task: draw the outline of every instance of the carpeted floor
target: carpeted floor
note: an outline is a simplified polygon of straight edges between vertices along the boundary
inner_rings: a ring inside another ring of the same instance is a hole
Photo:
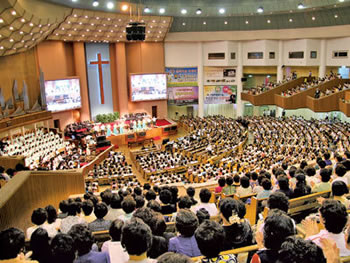
[[[157,119],[156,122],[156,126],[160,126],[158,127],[170,125],[171,123],[165,119]]]

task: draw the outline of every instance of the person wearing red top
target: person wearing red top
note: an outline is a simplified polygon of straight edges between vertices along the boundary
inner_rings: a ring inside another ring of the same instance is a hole
[[[220,177],[218,181],[218,185],[219,184],[215,189],[215,193],[221,193],[224,187],[225,187],[226,181],[224,177]]]

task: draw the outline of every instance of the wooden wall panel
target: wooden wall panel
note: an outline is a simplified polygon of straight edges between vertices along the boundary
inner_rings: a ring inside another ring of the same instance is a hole
[[[25,231],[31,225],[31,215],[33,210],[39,207],[44,207],[50,204],[57,208],[60,201],[73,194],[79,194],[84,192],[84,179],[82,173],[82,169],[69,171],[34,172],[22,172],[18,174],[7,183],[4,187],[0,189],[0,231],[9,227],[15,227],[23,229]]]
[[[25,52],[13,55],[0,57],[0,86],[2,90],[5,100],[9,99],[12,94],[12,89],[14,80],[17,80],[18,84],[19,92],[22,92],[23,84],[23,80],[25,81],[28,87],[28,91],[30,102],[30,106],[32,106],[38,98],[40,93],[39,80],[38,69],[37,71],[36,53],[34,48]]]
[[[150,73],[165,72],[164,59],[164,43],[127,43],[125,50],[126,56],[127,74],[134,73]],[[135,102],[134,103],[129,100],[128,103],[128,109],[129,113],[146,111],[150,115],[152,115],[152,106],[157,106],[158,118],[167,118],[167,100],[159,101]]]

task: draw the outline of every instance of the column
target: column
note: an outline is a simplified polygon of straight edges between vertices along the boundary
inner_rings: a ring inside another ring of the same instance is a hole
[[[85,59],[85,52],[84,43],[80,42],[73,42],[74,62],[75,72],[76,76],[79,76],[80,80],[81,96],[81,100],[82,106],[80,110],[80,119],[81,121],[90,120],[90,116],[89,95],[87,81],[87,77]]]
[[[326,73],[326,40],[324,39],[321,40],[320,51],[320,58],[319,73],[319,77],[321,78],[325,77]]]
[[[278,57],[277,74],[277,82],[281,82],[283,79],[283,70],[282,66],[284,65],[283,60],[283,41],[281,40],[279,40],[278,47]]]
[[[198,42],[198,63],[197,67],[198,73],[198,117],[204,117],[204,96],[203,77],[203,46],[202,42]]]
[[[237,106],[236,117],[240,117],[243,116],[243,106],[244,106],[241,99],[241,94],[243,90],[243,84],[241,78],[242,80],[243,74],[243,56],[242,41],[238,42],[237,67],[236,74],[237,92],[237,96],[236,100]]]
[[[129,113],[128,110],[128,95],[127,90],[128,92],[127,81],[127,71],[126,54],[125,43],[117,43],[116,45],[115,43],[116,65],[116,72],[118,95],[118,103],[120,116],[124,116],[122,115]]]

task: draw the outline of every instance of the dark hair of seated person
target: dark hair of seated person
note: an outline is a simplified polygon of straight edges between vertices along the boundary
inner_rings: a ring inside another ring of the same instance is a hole
[[[224,187],[226,185],[226,181],[224,177],[220,177],[218,181],[218,183],[220,187]]]
[[[113,194],[112,198],[111,199],[111,208],[116,209],[121,209],[121,199],[119,195],[117,194]]]
[[[186,191],[187,195],[190,197],[194,197],[195,193],[195,189],[192,187],[188,187]]]
[[[68,203],[68,201],[66,200],[62,200],[59,204],[59,208],[62,213],[67,213]]]
[[[305,172],[307,176],[311,177],[315,175],[316,173],[316,169],[312,166],[308,166],[305,168]]]
[[[309,240],[305,240],[299,237],[295,236],[291,236],[286,239],[281,246],[278,257],[277,263],[326,263],[326,259],[321,248],[311,241]]]
[[[151,187],[149,183],[145,183],[143,187],[144,190],[150,190],[151,188]]]
[[[347,170],[345,166],[343,164],[339,163],[336,166],[335,171],[336,175],[340,177],[342,177],[346,174]]]
[[[152,200],[147,203],[147,207],[151,209],[156,212],[161,212],[161,206],[157,201],[153,200]]]
[[[250,224],[245,220],[244,221],[244,216],[246,212],[245,204],[241,201],[229,197],[228,198],[222,199],[219,204],[220,212],[222,216],[226,221],[226,225],[224,225],[224,228],[226,235],[224,243],[224,249],[227,250],[240,247],[247,246],[252,244],[253,234]]]
[[[48,262],[49,263],[51,259],[51,251],[49,243],[50,239],[46,230],[42,228],[38,228],[32,233],[30,241],[30,248],[32,252],[31,259],[39,261],[40,263],[44,263]]]
[[[329,182],[331,178],[331,174],[329,169],[325,168],[322,168],[320,171],[321,181],[324,182]]]
[[[137,186],[137,187],[134,188],[134,191],[133,191],[136,196],[138,195],[142,195],[142,189],[141,188]]]
[[[152,244],[152,233],[150,227],[144,223],[141,219],[137,218],[133,218],[128,222],[126,223],[122,229],[122,233],[121,244],[125,248],[129,255],[141,255],[147,252],[151,248]]]
[[[189,196],[183,196],[179,198],[178,205],[179,209],[190,209],[192,205],[192,202]]]
[[[103,219],[103,217],[107,215],[108,211],[108,208],[106,204],[102,202],[103,203],[98,203],[94,208],[94,213],[97,219]]]
[[[66,234],[59,233],[52,239],[51,244],[52,258],[52,262],[57,263],[63,263],[61,262],[68,263],[72,263],[75,259],[75,252],[73,239],[70,235]]]
[[[182,209],[178,212],[175,219],[175,224],[176,228],[181,235],[185,237],[189,237],[193,236],[195,231],[197,228],[199,223],[197,218],[195,214],[191,211]]]
[[[128,197],[124,198],[124,199],[121,204],[123,210],[126,214],[130,214],[131,213],[135,210],[136,206],[136,204],[135,200],[131,197]]]
[[[31,218],[32,223],[36,225],[42,225],[47,219],[47,213],[45,209],[43,208],[38,208],[33,211]]]
[[[82,204],[82,209],[85,216],[87,216],[91,215],[92,211],[93,213],[94,206],[91,200],[86,200],[88,201],[84,201]]]
[[[272,185],[270,180],[266,178],[265,177],[262,181],[262,185],[263,189],[267,191],[270,190],[271,190]]]
[[[154,216],[154,212],[151,208],[145,207],[143,207],[138,209],[133,213],[133,217],[139,218],[146,224],[150,226]]]
[[[92,247],[94,240],[92,233],[85,225],[81,224],[77,224],[72,226],[68,233],[73,239],[74,243],[74,247],[77,252],[78,252],[78,256],[81,256],[86,254],[89,253]]]
[[[111,189],[108,189],[104,191],[100,194],[102,202],[104,202],[107,206],[110,205],[111,200],[113,195],[111,191],[109,190]]]
[[[347,222],[348,218],[348,216],[346,208],[343,204],[336,200],[326,199],[322,204],[321,208],[319,210],[320,214],[324,221],[324,225],[327,231],[331,233],[338,234],[342,232]],[[335,181],[333,184],[336,183]]]
[[[225,232],[223,228],[218,222],[206,220],[197,229],[195,233],[195,237],[200,251],[206,258],[214,258],[219,256],[219,254],[222,250],[224,244],[225,236]]]
[[[141,208],[145,205],[145,201],[143,197],[144,196],[138,195],[135,196],[136,208],[139,209],[137,208]]]
[[[209,189],[205,188],[201,189],[201,190],[199,194],[200,199],[202,203],[209,203],[210,199],[212,195],[211,191]]]
[[[208,211],[204,208],[200,208],[202,209],[197,210],[196,215],[198,219],[199,223],[200,224],[206,220],[210,220],[210,215]]]
[[[233,184],[233,178],[229,176],[229,177],[226,178],[225,183],[229,186]]]
[[[56,221],[57,217],[57,210],[51,205],[49,205],[45,207],[45,209],[47,213],[47,222],[50,224],[54,223]]]
[[[168,204],[170,203],[172,198],[172,194],[170,190],[164,189],[160,191],[160,193],[159,197],[160,201],[164,204]]]
[[[157,263],[193,263],[193,261],[188,257],[184,255],[172,252],[166,252],[157,258]]]
[[[21,251],[24,247],[25,243],[25,237],[23,231],[20,230],[16,228],[9,228],[0,232],[0,260],[12,259],[16,258]]]
[[[109,229],[109,235],[110,235],[113,242],[116,242],[121,240],[122,227],[124,226],[124,221],[120,220],[121,219],[117,219],[113,221],[112,222]]]
[[[343,196],[344,194],[348,194],[349,192],[349,190],[346,184],[342,181],[336,181],[332,183],[332,194],[335,196]]]
[[[150,190],[146,193],[145,197],[147,201],[155,200],[157,196],[155,192],[156,191]]]
[[[289,200],[287,196],[282,192],[273,192],[269,197],[267,201],[267,205],[270,210],[273,209],[278,209],[287,213],[289,208]]]
[[[248,188],[250,186],[250,182],[248,177],[247,176],[243,176],[242,178],[241,176],[240,183],[243,188]]]
[[[153,212],[153,215],[152,220],[151,220],[149,225],[154,236],[163,236],[163,235],[165,232],[167,227],[165,222],[164,217],[161,213],[155,212]]]
[[[69,204],[68,202],[67,213],[68,211],[68,216],[76,216],[78,209],[78,204],[75,202],[70,202]]]
[[[264,244],[265,248],[275,250],[279,250],[282,244],[286,239],[286,238],[295,234],[294,225],[291,218],[284,212],[277,209],[275,209],[270,211],[265,221],[264,228]]]

